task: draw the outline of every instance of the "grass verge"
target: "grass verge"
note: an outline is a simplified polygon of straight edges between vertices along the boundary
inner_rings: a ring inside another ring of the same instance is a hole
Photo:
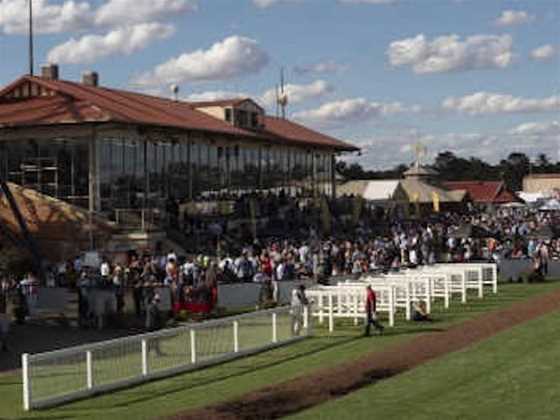
[[[558,379],[558,355],[560,351],[560,338],[558,331],[560,312],[556,312],[515,327],[462,351],[455,352],[390,379],[369,386],[340,399],[331,401],[290,417],[295,420],[318,419],[407,419],[412,418],[416,420],[431,419],[557,419],[560,408],[560,389],[557,385]]]

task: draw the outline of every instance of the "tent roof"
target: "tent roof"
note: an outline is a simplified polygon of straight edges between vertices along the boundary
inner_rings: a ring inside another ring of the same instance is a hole
[[[351,180],[337,187],[337,195],[341,196],[346,195],[355,195],[360,196],[367,200],[374,201],[386,201],[392,199],[401,182],[400,180]]]
[[[466,190],[458,190],[450,191],[414,178],[410,179],[401,180],[401,183],[408,196],[411,201],[417,201],[414,199],[417,195],[419,204],[428,203],[433,203],[433,197],[434,193],[438,195],[441,203],[458,203],[463,201],[466,194]]]

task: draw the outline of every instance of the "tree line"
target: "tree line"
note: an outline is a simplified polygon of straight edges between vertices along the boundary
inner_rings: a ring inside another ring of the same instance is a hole
[[[533,163],[525,153],[513,152],[505,159],[494,165],[475,157],[465,158],[460,157],[449,151],[438,153],[433,164],[428,166],[438,171],[440,180],[451,181],[466,181],[473,180],[496,181],[504,181],[507,187],[513,191],[522,190],[522,180],[526,175],[544,173],[560,173],[560,162],[551,162],[546,154],[540,154]],[[404,173],[411,166],[404,164],[400,164],[391,169],[385,170],[366,170],[358,163],[347,164],[343,161],[339,161],[335,170],[347,180],[366,179],[397,179],[402,178]]]

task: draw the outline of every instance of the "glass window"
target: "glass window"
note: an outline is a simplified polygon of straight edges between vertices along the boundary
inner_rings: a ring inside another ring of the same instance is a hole
[[[259,114],[256,112],[252,112],[251,115],[251,127],[256,128],[259,126]]]

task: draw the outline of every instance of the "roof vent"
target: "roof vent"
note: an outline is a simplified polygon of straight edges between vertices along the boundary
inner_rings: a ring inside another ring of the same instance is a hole
[[[96,87],[98,86],[99,82],[99,75],[97,72],[93,71],[87,71],[82,74],[82,84],[89,86]]]
[[[54,64],[46,64],[41,67],[41,77],[45,79],[52,80],[58,80],[59,78],[59,69],[58,65]]]

